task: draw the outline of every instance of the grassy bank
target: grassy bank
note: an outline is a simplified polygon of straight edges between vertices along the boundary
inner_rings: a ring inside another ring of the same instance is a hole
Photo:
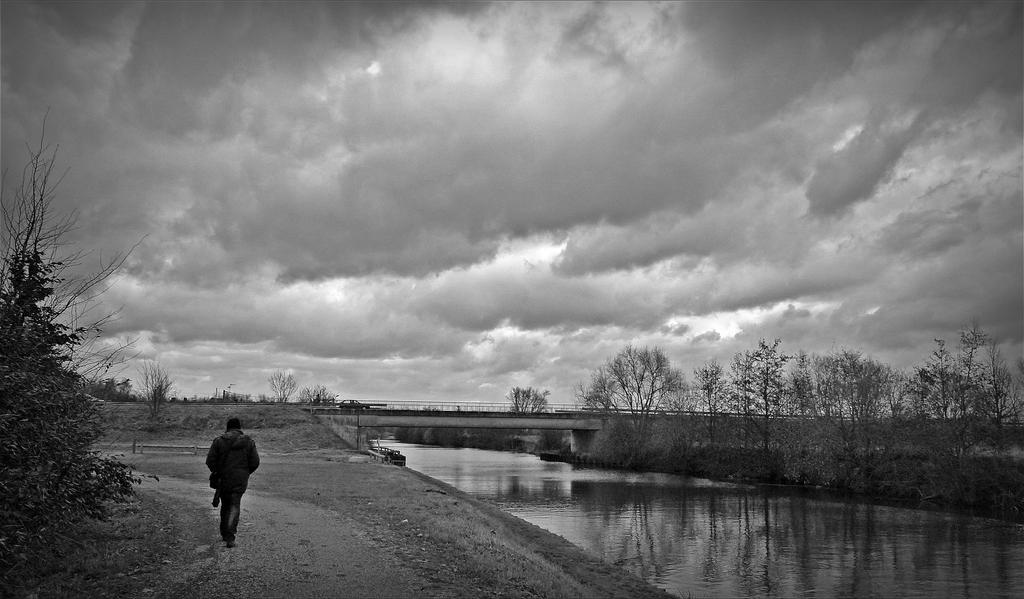
[[[195,442],[202,446],[208,446],[215,436],[223,432],[228,417],[239,417],[244,429],[258,437],[261,445],[277,451],[294,451],[327,448],[352,448],[347,442],[339,438],[298,405],[241,403],[237,404],[206,404],[173,402],[165,404],[156,418],[151,418],[147,405],[140,403],[104,404],[103,409],[105,432],[101,440],[102,447],[129,447],[133,441]]]
[[[112,506],[109,519],[105,521],[85,521],[69,529],[53,533],[49,545],[28,549],[33,553],[20,563],[17,570],[5,573],[0,587],[0,596],[41,598],[54,597],[82,597],[105,598],[145,596],[161,586],[163,578],[161,569],[180,555],[192,551],[178,541],[184,534],[186,525],[181,519],[175,506],[149,494],[137,494],[130,502]]]

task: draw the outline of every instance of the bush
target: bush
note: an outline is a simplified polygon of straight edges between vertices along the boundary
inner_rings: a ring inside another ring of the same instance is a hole
[[[84,392],[84,384],[72,358],[98,326],[73,328],[63,323],[75,320],[73,312],[91,294],[90,289],[113,271],[108,269],[84,282],[75,280],[70,287],[61,275],[69,264],[58,259],[61,234],[71,226],[66,220],[52,225],[46,212],[54,191],[50,179],[54,158],[41,149],[32,153],[21,184],[10,202],[0,194],[3,216],[0,273],[0,563],[6,580],[32,559],[33,551],[60,535],[69,524],[86,518],[103,518],[108,501],[128,498],[135,480],[129,468],[90,449],[102,432],[96,406]]]

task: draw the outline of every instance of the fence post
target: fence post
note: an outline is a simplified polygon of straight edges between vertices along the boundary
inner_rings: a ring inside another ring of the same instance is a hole
[[[136,449],[137,439],[135,438],[133,438],[132,447],[132,453],[134,454],[136,453]]]

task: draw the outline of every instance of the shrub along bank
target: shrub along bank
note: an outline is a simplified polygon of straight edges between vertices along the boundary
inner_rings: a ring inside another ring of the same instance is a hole
[[[677,415],[654,418],[643,451],[637,454],[630,439],[634,429],[625,418],[610,419],[608,427],[598,433],[587,461],[636,470],[667,472],[714,479],[816,486],[908,502],[993,511],[1011,518],[1024,515],[1024,427],[1005,427],[1000,433],[1002,449],[989,446],[959,453],[946,441],[952,433],[942,422],[912,418],[878,420],[851,434],[848,423],[811,418],[781,418],[772,420],[767,449],[762,441],[764,430],[737,416]],[[395,431],[395,438],[403,442],[455,448],[468,447],[492,450],[558,454],[569,457],[568,433],[557,431],[508,431],[477,429],[402,428]]]
[[[55,189],[55,153],[41,143],[38,149],[31,150],[21,181],[10,197],[0,190],[0,400],[0,596],[9,581],[21,577],[65,530],[85,520],[105,518],[112,503],[129,501],[135,479],[129,468],[100,454],[91,447],[103,432],[97,406],[83,393],[83,373],[117,360],[117,350],[97,354],[89,344],[99,333],[101,321],[83,325],[91,302],[105,279],[117,269],[116,260],[93,275],[75,278],[69,274],[77,264],[75,254],[69,255],[62,235],[72,228],[74,219],[60,219],[49,212]]]
[[[1008,364],[997,342],[976,325],[961,331],[955,348],[940,340],[923,364],[905,372],[847,348],[822,355],[783,352],[780,339],[759,341],[756,348],[736,353],[727,368],[713,360],[695,369],[691,385],[660,349],[627,347],[596,370],[576,394],[580,406],[608,415],[611,425],[600,433],[591,449],[599,461],[720,478],[817,485],[885,497],[1024,514],[1024,357]]]
[[[822,487],[919,504],[929,504],[990,511],[1012,518],[1024,516],[1024,427],[1007,427],[1001,432],[1003,447],[998,450],[991,446],[958,453],[945,441],[950,433],[941,422],[911,419],[879,420],[857,438],[836,429],[841,426],[818,418],[772,420],[771,440],[766,450],[758,430],[742,418],[721,415],[717,417],[683,415],[654,418],[644,450],[638,454],[629,438],[634,429],[623,419],[611,419],[608,428],[599,432],[586,461],[636,470],[676,473],[714,479],[787,484]],[[401,428],[395,431],[395,438],[403,442],[455,448],[468,447],[492,450],[558,454],[569,457],[569,434],[559,431],[507,431],[476,429]],[[713,444],[708,440],[711,429],[716,439]]]
[[[713,422],[719,441],[713,444],[706,441],[707,427],[712,424],[707,418],[665,417],[652,423],[652,434],[641,455],[635,455],[623,440],[632,431],[621,421],[600,432],[594,443],[596,460],[635,469],[669,472],[716,479],[818,486],[904,501],[993,511],[1012,518],[1024,516],[1024,434],[1022,428],[1011,431],[1020,442],[997,451],[992,447],[957,453],[945,442],[942,423],[894,419],[875,422],[871,444],[844,443],[834,427],[815,419],[774,421],[773,439],[766,450],[742,419],[722,417]]]

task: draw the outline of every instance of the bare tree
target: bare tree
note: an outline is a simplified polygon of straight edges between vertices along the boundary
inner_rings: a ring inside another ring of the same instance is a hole
[[[722,410],[726,396],[726,383],[722,366],[715,359],[694,370],[695,385],[700,399],[700,407],[707,412],[708,426],[708,440],[710,444],[715,444],[715,426],[718,415]]]
[[[542,392],[532,387],[527,387],[523,388],[518,386],[513,388],[507,393],[506,398],[510,404],[510,411],[517,413],[536,413],[543,412],[547,406],[547,398],[550,393],[548,390]]]
[[[1003,448],[1004,428],[1007,424],[1020,418],[1024,405],[1020,385],[1015,382],[1012,374],[995,341],[990,341],[987,347],[984,402],[983,400],[984,413],[994,429],[993,435],[995,444],[998,448]],[[1020,366],[1024,366],[1024,358],[1021,358]]]
[[[14,189],[13,197],[5,193],[0,196],[0,241],[0,260],[5,266],[0,272],[0,288],[17,289],[22,283],[23,277],[34,269],[47,277],[52,283],[47,296],[39,298],[38,305],[52,320],[66,327],[76,342],[65,344],[62,350],[72,368],[86,379],[94,378],[123,361],[125,350],[134,342],[129,340],[111,345],[97,343],[102,328],[116,317],[116,311],[94,316],[99,298],[109,287],[108,281],[123,265],[129,253],[118,253],[100,263],[98,269],[88,274],[81,274],[79,267],[89,253],[71,250],[62,240],[75,228],[76,216],[73,212],[57,219],[53,215],[52,203],[64,174],[55,172],[58,148],[45,144],[45,118],[38,146],[29,150],[29,159],[22,173],[21,183]]]
[[[268,379],[273,394],[276,401],[281,402],[287,402],[291,395],[295,392],[297,385],[293,375],[280,370],[274,372]]]
[[[957,373],[955,391],[955,406],[957,418],[966,419],[973,416],[979,416],[983,411],[986,367],[979,355],[989,342],[988,336],[975,322],[970,329],[965,329],[960,332],[960,341],[957,364]]]
[[[820,357],[815,357],[815,377],[817,392],[827,414],[841,420],[858,423],[880,418],[890,409],[890,396],[900,383],[899,376],[889,367],[852,350],[844,350]]]
[[[139,367],[139,378],[140,388],[145,400],[149,404],[151,418],[158,416],[163,405],[169,398],[173,383],[169,375],[157,361],[148,360],[141,363]]]
[[[649,437],[652,416],[663,408],[666,401],[683,388],[685,381],[682,372],[672,367],[664,352],[659,348],[637,348],[629,345],[604,365],[593,372],[589,386],[580,385],[577,392],[577,400],[583,407],[627,415],[632,429],[633,455],[640,456]]]
[[[916,371],[916,384],[914,392],[919,403],[930,408],[932,415],[940,421],[951,443],[949,447],[957,457],[965,455],[980,439],[986,408],[986,383],[987,367],[983,360],[979,359],[981,350],[988,345],[988,337],[976,324],[960,332],[960,342],[955,354],[949,351],[943,340],[936,339],[937,348],[928,362]]]
[[[882,417],[892,415],[893,397],[898,397],[903,384],[902,376],[890,367],[852,350],[843,350],[824,356],[815,356],[813,363],[815,388],[820,410],[818,418],[837,463],[846,469],[843,477],[849,480],[866,476],[891,458],[890,451],[896,444],[891,425],[883,425]]]
[[[792,368],[789,373],[790,405],[787,411],[791,414],[806,416],[813,414],[816,408],[813,387],[812,358],[802,349],[793,358]]]
[[[749,447],[750,431],[749,420],[754,417],[753,406],[753,359],[750,351],[743,351],[734,354],[730,366],[728,385],[728,403],[731,411],[743,415],[744,419],[744,424],[741,429],[743,448]]]
[[[333,403],[337,396],[332,393],[323,385],[318,384],[311,387],[305,387],[299,391],[299,400],[305,403],[316,404],[326,404]]]
[[[775,339],[771,344],[762,338],[755,351],[735,355],[732,366],[732,383],[737,411],[743,413],[747,424],[757,432],[761,439],[763,456],[767,459],[773,444],[773,419],[781,415],[787,400],[787,388],[784,369],[790,357],[779,351],[780,339]]]
[[[925,365],[916,369],[915,376],[913,383],[916,403],[916,411],[921,415],[927,415],[944,421],[950,419],[953,413],[953,400],[955,380],[955,369],[954,359],[947,348],[944,340],[935,338],[936,348]]]
[[[605,366],[601,366],[591,373],[591,380],[587,383],[579,382],[574,390],[578,408],[606,412],[613,412],[618,411],[613,393],[610,387],[613,379],[607,372]]]

